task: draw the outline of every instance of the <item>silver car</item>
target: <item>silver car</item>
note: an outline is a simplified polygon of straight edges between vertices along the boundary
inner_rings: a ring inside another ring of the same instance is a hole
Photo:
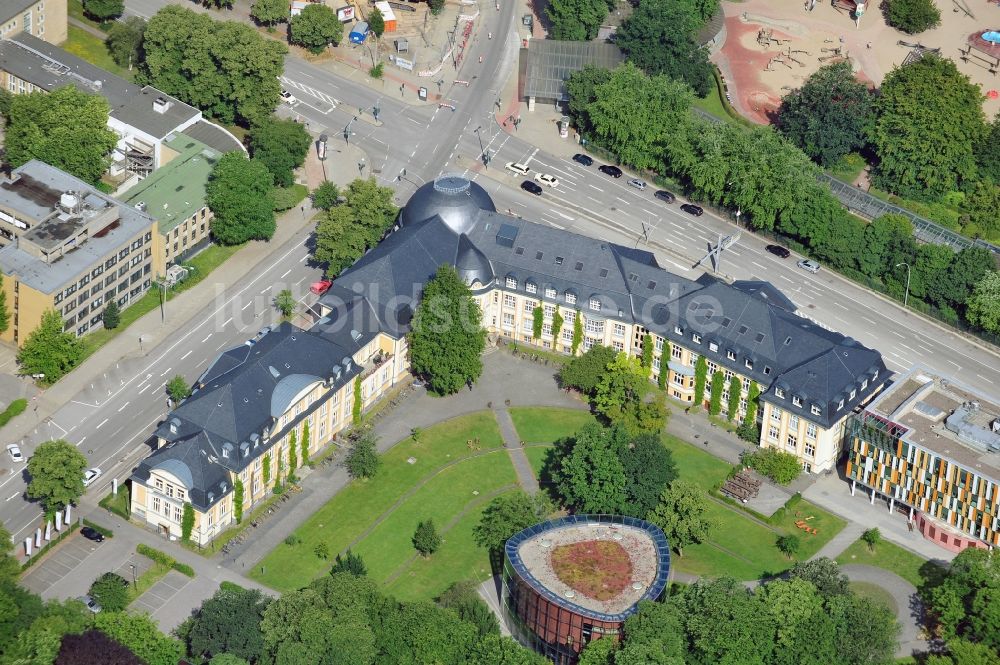
[[[21,450],[17,444],[7,444],[6,449],[13,463],[18,463],[24,461],[24,457]]]
[[[820,269],[820,264],[814,261],[806,259],[803,259],[798,261],[796,265],[800,268],[811,273],[817,273]]]
[[[629,185],[643,192],[647,187],[647,183],[640,179],[635,178],[628,180],[628,185]]]
[[[102,609],[100,605],[89,595],[85,595],[78,598],[78,600],[84,604],[90,612],[95,614],[100,613]]]

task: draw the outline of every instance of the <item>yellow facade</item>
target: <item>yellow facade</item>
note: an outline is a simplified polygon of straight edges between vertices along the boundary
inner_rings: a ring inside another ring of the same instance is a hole
[[[15,13],[9,13],[0,17],[0,35],[4,38],[10,38],[24,31],[51,44],[60,45],[68,38],[67,26],[68,20],[67,4],[66,0],[40,0],[29,7]]]
[[[10,316],[10,323],[6,331],[0,333],[0,340],[20,346],[28,336],[38,325],[44,312],[54,308],[53,295],[44,293],[21,283],[15,275],[3,275],[3,291],[6,295],[6,301]]]

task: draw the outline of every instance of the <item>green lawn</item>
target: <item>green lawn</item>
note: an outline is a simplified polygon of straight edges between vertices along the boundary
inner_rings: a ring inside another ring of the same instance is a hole
[[[905,579],[919,589],[928,582],[934,583],[940,580],[944,572],[943,568],[918,555],[883,539],[872,552],[865,543],[859,539],[850,545],[836,560],[840,564],[864,564],[881,568],[892,572]]]
[[[680,477],[693,482],[708,491],[714,486],[724,481],[732,467],[729,463],[716,457],[681,439],[668,435],[664,435],[664,440],[667,447],[671,452]]]
[[[532,446],[527,446],[523,449],[525,453],[537,479],[541,477],[541,471],[549,451],[553,450],[553,446],[549,445],[534,445]]]
[[[838,533],[846,526],[847,522],[843,519],[824,510],[803,499],[789,509],[780,509],[770,517],[769,524],[799,537],[802,547],[799,558],[807,559],[817,552]],[[805,521],[809,526],[817,531],[816,535],[808,534],[794,524],[800,520]]]
[[[124,68],[118,66],[110,56],[103,40],[72,24],[68,26],[67,40],[60,46],[65,50],[87,61],[96,66],[111,72],[127,80],[132,81],[133,73]]]
[[[300,526],[294,534],[302,541],[294,546],[282,544],[271,551],[251,573],[251,577],[277,590],[284,592],[300,588],[329,568],[330,563],[315,556],[314,547],[321,541],[326,542],[333,554],[343,551],[408,491],[423,480],[432,476],[445,464],[467,457],[473,453],[466,443],[471,439],[480,438],[480,452],[502,448],[502,440],[492,412],[479,412],[452,419],[428,428],[421,433],[419,442],[408,437],[383,455],[383,464],[376,477],[366,481],[353,481]],[[508,457],[489,455],[492,466],[485,466],[486,474],[496,474],[497,459],[502,459],[504,467],[510,467]],[[408,545],[412,532],[411,528],[399,537]],[[366,560],[370,570],[381,562]],[[456,508],[456,514],[465,504],[468,499]],[[410,456],[417,461],[413,464],[407,463]],[[481,485],[486,486],[489,481],[481,478]]]
[[[520,439],[528,443],[550,443],[571,435],[587,424],[596,422],[594,417],[588,412],[583,410],[564,408],[532,407],[516,407],[508,409]]]
[[[892,595],[880,586],[872,583],[864,582],[850,582],[851,589],[858,595],[864,597],[888,607],[892,611],[894,615],[898,615],[898,607]]]

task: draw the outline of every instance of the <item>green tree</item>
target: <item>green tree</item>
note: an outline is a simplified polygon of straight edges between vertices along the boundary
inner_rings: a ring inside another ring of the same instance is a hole
[[[801,541],[797,536],[791,535],[782,535],[777,538],[775,542],[777,548],[791,560],[801,547]]]
[[[324,180],[312,193],[313,207],[326,211],[337,205],[340,197],[340,192],[338,186],[334,183],[328,180]]]
[[[123,0],[84,0],[83,4],[86,15],[102,23],[118,18],[123,14],[125,6]]]
[[[241,152],[233,151],[222,156],[213,168],[206,186],[206,202],[214,214],[211,224],[212,234],[218,242],[228,245],[238,245],[251,240],[270,240],[276,229],[273,200],[271,193],[273,182],[272,175],[262,162],[247,159]]]
[[[613,424],[621,424],[632,434],[646,431],[657,432],[666,424],[666,411],[661,396],[656,396],[653,401],[647,402],[644,398],[649,389],[648,377],[639,360],[621,352],[608,366],[594,390],[592,402],[595,411]]]
[[[374,477],[380,468],[382,461],[377,452],[377,439],[372,432],[368,431],[352,443],[350,450],[345,460],[345,465],[350,476],[356,479],[365,479]]]
[[[544,322],[544,313],[543,308],[539,305],[534,308],[532,312],[533,318],[532,324],[533,326],[533,338],[536,340],[540,339]]]
[[[330,45],[337,46],[341,41],[343,34],[343,28],[332,9],[323,4],[316,3],[308,5],[297,15],[292,17],[290,25],[290,42],[306,48],[315,55],[321,53]]]
[[[437,551],[442,543],[442,539],[438,533],[432,519],[428,519],[419,523],[412,539],[414,547],[422,556],[427,557]]]
[[[866,530],[862,533],[861,538],[868,546],[870,551],[874,551],[876,547],[881,540],[881,534],[878,528],[871,528]]]
[[[969,222],[963,226],[963,234],[970,236],[983,237],[993,241],[1000,239],[1000,218],[994,213],[1000,206],[1000,186],[984,179],[976,181],[969,192],[964,204],[965,208],[968,212]]]
[[[663,491],[656,506],[646,518],[664,531],[671,546],[679,555],[683,555],[683,548],[689,545],[702,542],[707,538],[711,530],[711,523],[707,515],[707,498],[704,490],[693,483],[683,480],[674,480]]]
[[[356,427],[362,423],[363,419],[363,407],[362,382],[360,374],[355,377],[352,394],[353,394],[352,409],[352,424]]]
[[[552,319],[552,326],[553,348],[557,349],[559,348],[560,336],[564,323],[564,319],[560,312],[559,308],[557,307]]]
[[[649,377],[652,370],[654,351],[653,341],[652,337],[648,332],[642,337],[641,348],[641,366],[646,372],[646,377]]]
[[[190,537],[195,523],[195,517],[193,507],[190,502],[185,502],[183,507],[182,524],[182,541],[186,543],[190,541]]]
[[[266,453],[262,460],[262,478],[263,482],[265,489],[270,482],[271,476],[271,457],[270,453]]]
[[[994,269],[995,265],[991,253],[983,247],[971,247],[962,250],[956,254],[942,277],[935,282],[928,285],[928,298],[940,307],[948,307],[955,310],[961,309],[974,289],[975,285],[983,278],[988,270]]]
[[[479,639],[491,634],[500,635],[499,624],[496,616],[484,602],[478,591],[478,581],[464,580],[452,584],[436,601],[439,606],[454,611],[460,620],[471,623],[476,627]]]
[[[127,68],[131,71],[134,66],[140,65],[144,57],[143,41],[147,23],[142,17],[130,16],[113,23],[108,31],[105,45],[111,57],[120,67]]]
[[[294,184],[294,170],[302,166],[313,140],[303,124],[291,119],[281,119],[271,115],[252,127],[249,136],[250,151],[253,158],[263,163],[272,174],[274,185],[282,187],[288,187]]]
[[[989,132],[985,141],[977,151],[977,164],[979,176],[996,185],[1000,185],[1000,114],[998,114],[989,126]]]
[[[620,456],[621,446],[614,430],[595,424],[589,424],[581,429],[563,450],[558,451],[552,472],[555,490],[565,505],[580,513],[596,513],[619,514],[623,511],[628,498],[627,484],[628,480]]]
[[[28,498],[39,499],[47,514],[51,514],[74,502],[84,493],[83,474],[88,465],[87,460],[72,444],[60,439],[47,441],[39,445],[28,461],[27,468],[30,479],[27,489]]]
[[[789,577],[802,579],[814,585],[819,593],[825,597],[848,594],[850,592],[849,579],[842,573],[838,564],[834,561],[826,557],[821,557],[803,562],[798,562],[789,572]]]
[[[190,387],[181,375],[177,373],[167,384],[166,389],[169,396],[175,403],[179,403],[188,397],[191,393]]]
[[[594,135],[594,124],[591,119],[590,114],[591,105],[597,100],[597,91],[600,85],[610,80],[613,71],[587,64],[580,70],[571,73],[565,84],[569,99],[566,106],[568,114],[574,127],[578,129],[580,133],[590,138]]]
[[[276,307],[283,317],[288,318],[293,314],[297,303],[290,289],[283,289],[273,299],[274,305]]]
[[[367,19],[370,31],[374,34],[377,39],[382,37],[382,36],[385,31],[385,23],[384,18],[380,10],[376,7],[369,12]]]
[[[5,136],[5,159],[14,169],[33,159],[37,159],[77,177],[94,186],[110,165],[110,154],[118,140],[117,134],[107,128],[110,106],[102,96],[85,94],[74,86],[64,86],[49,92],[37,92],[16,96],[10,101]]]
[[[727,417],[729,422],[733,422],[738,414],[740,404],[742,389],[742,381],[735,375],[730,379],[729,388],[729,395],[727,405]]]
[[[248,661],[232,654],[225,653],[221,653],[214,656],[208,661],[208,665],[249,665]]]
[[[884,4],[885,18],[888,24],[908,34],[916,34],[940,25],[940,13],[932,0],[889,0]]]
[[[0,273],[0,332],[4,332],[9,328],[10,318],[6,300],[6,292],[2,290],[3,279],[3,275]]]
[[[748,392],[746,412],[737,431],[738,436],[745,441],[753,443],[759,442],[759,432],[757,424],[757,415],[759,404],[759,386],[755,381],[751,381]]]
[[[107,572],[93,582],[88,592],[91,597],[101,606],[102,610],[115,612],[124,610],[131,600],[128,590],[129,583],[121,576],[112,572]]]
[[[162,634],[157,625],[148,614],[135,614],[124,612],[102,612],[94,616],[94,626],[99,630],[117,642],[127,647],[147,665],[176,665],[184,656],[184,646],[179,640]]]
[[[1000,333],[1000,272],[990,270],[986,273],[982,279],[978,282],[968,300],[966,314],[969,322],[991,333]]]
[[[615,653],[618,648],[618,643],[612,639],[599,639],[590,641],[583,649],[578,660],[578,665],[613,665],[615,662]]]
[[[659,435],[654,433],[645,433],[634,437],[621,445],[619,455],[627,480],[627,499],[623,510],[624,514],[642,519],[657,506],[664,490],[678,477],[672,454],[664,445]]]
[[[291,432],[289,437],[288,462],[289,473],[293,475],[298,466],[298,459],[297,432],[294,428]]]
[[[571,348],[571,355],[575,357],[583,338],[583,326],[581,314],[578,309],[575,314],[573,329]]]
[[[117,303],[114,299],[110,299],[102,314],[102,322],[105,329],[112,330],[117,328],[120,324],[120,313],[121,311]]]
[[[528,527],[545,520],[552,511],[552,504],[542,492],[531,495],[521,490],[515,492],[501,495],[491,500],[484,510],[479,522],[473,529],[473,535],[477,544],[495,554],[501,552],[506,541],[515,534]]]
[[[688,5],[668,0],[642,0],[636,10],[630,15],[616,32],[615,41],[632,63],[651,75],[660,74],[685,83],[700,97],[705,97],[714,85],[713,71],[706,50],[700,47],[696,37],[703,21]]]
[[[237,477],[234,483],[233,506],[234,504],[234,517],[238,525],[242,522],[243,514],[244,492],[245,490],[242,481]]]
[[[338,553],[335,558],[335,562],[330,572],[331,576],[340,573],[345,572],[360,577],[367,575],[367,569],[361,556],[349,549],[345,552],[343,557]]]
[[[924,595],[941,637],[949,641],[959,638],[981,643],[995,650],[1000,650],[1000,614],[997,610],[996,598],[1000,598],[1000,559],[985,550],[968,548],[957,555],[950,565],[942,581],[926,590]]]
[[[559,40],[580,41],[589,41],[596,37],[600,26],[608,14],[608,6],[605,0],[551,0],[545,11],[551,25],[549,33],[550,38]]]
[[[665,391],[667,387],[667,383],[669,374],[669,362],[672,357],[672,353],[669,340],[663,339],[663,347],[660,356],[660,366],[659,373],[657,377],[657,384],[659,389]]]
[[[223,123],[239,123],[248,127],[271,115],[280,100],[281,85],[278,77],[282,75],[287,47],[282,43],[259,34],[252,26],[234,21],[215,21],[209,16],[178,6],[168,5],[156,13],[149,21],[142,43],[145,55],[139,80],[177,97]]]
[[[432,14],[437,15],[442,11],[444,4],[444,0],[428,0],[428,6]]]
[[[324,541],[319,541],[314,548],[314,554],[319,558],[325,560],[329,559],[330,555],[330,549],[328,544]]]
[[[704,401],[704,392],[706,384],[708,366],[706,360],[703,356],[699,356],[695,364],[694,406],[699,409],[703,407]]]
[[[305,465],[309,462],[309,450],[311,443],[311,435],[309,423],[307,420],[303,425],[303,429],[301,443],[301,454],[302,464]]]
[[[777,126],[779,132],[801,149],[812,159],[826,168],[834,166],[844,156],[865,146],[867,133],[874,118],[874,95],[865,84],[856,79],[849,62],[840,62],[823,66],[809,77],[801,88],[795,89],[782,99]]]
[[[189,652],[194,656],[205,659],[224,653],[232,654],[249,662],[258,662],[264,652],[264,640],[259,626],[272,600],[257,589],[221,588],[210,598],[204,601],[191,620],[191,625],[186,635]]]
[[[926,199],[938,197],[950,190],[956,190],[974,177],[976,168],[976,151],[988,134],[981,105],[983,97],[981,89],[960,72],[951,60],[931,55],[893,69],[883,82],[876,100],[876,119],[870,137],[879,160],[872,173],[875,185],[899,194]],[[926,145],[935,145],[935,150],[927,150]]]
[[[282,0],[255,0],[251,7],[250,15],[258,24],[271,27],[279,23],[288,21],[289,11],[288,4]]]
[[[714,416],[721,412],[721,402],[725,379],[723,372],[718,370],[713,374],[711,383],[709,413]]]
[[[859,265],[862,272],[872,277],[880,277],[892,271],[899,258],[909,258],[910,252],[916,250],[912,224],[908,218],[897,214],[886,214],[879,217],[866,227],[863,235],[864,245],[858,257]],[[903,250],[907,255],[903,257],[897,255]]]
[[[447,264],[440,266],[435,276],[426,284],[414,317],[409,341],[411,362],[414,373],[427,378],[429,390],[439,395],[452,394],[468,383],[475,381],[482,372],[481,355],[485,345],[485,332],[481,324],[482,314],[467,285],[461,280],[453,267]]]
[[[802,469],[801,464],[795,455],[771,448],[766,448],[744,457],[745,463],[772,480],[780,484],[788,484],[800,474]]]
[[[331,208],[320,219],[317,225],[314,257],[317,261],[327,263],[326,276],[333,277],[352,264],[370,247],[374,246],[392,226],[398,214],[398,209],[394,203],[394,193],[391,188],[378,186],[374,179],[355,180],[348,187],[344,195],[345,203]]]
[[[925,665],[997,665],[997,652],[986,645],[959,639],[948,640],[947,645],[947,654],[932,654],[925,660]]]
[[[576,356],[562,367],[559,377],[562,385],[573,388],[589,395],[593,393],[601,379],[606,374],[608,365],[614,361],[618,354],[610,347],[596,344],[580,356]]]

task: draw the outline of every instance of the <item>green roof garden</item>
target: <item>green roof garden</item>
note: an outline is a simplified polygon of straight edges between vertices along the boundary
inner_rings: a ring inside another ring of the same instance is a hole
[[[160,233],[166,235],[180,223],[195,214],[205,206],[205,190],[212,168],[221,155],[216,150],[180,132],[175,138],[164,142],[165,146],[177,152],[177,156],[127,191],[121,199],[133,206],[143,202],[147,213],[157,219]]]

